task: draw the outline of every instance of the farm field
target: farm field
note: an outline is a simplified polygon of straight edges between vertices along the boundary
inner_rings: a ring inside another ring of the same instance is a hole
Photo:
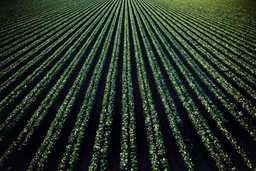
[[[111,171],[124,170],[158,171],[162,170],[179,171],[188,170],[211,171],[221,170],[226,171],[247,171],[256,170],[256,3],[252,0],[207,0],[203,1],[195,0],[60,0],[53,1],[47,0],[38,1],[30,0],[20,1],[11,0],[0,2],[0,154],[0,171],[7,171],[54,171],[107,170]]]

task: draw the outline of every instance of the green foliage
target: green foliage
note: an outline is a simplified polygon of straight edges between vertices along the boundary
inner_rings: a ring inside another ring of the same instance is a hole
[[[174,170],[178,169],[191,170],[199,170],[203,167],[214,170],[251,170],[256,168],[255,152],[252,148],[256,143],[256,130],[255,126],[256,114],[256,64],[255,60],[256,48],[256,32],[252,23],[241,22],[233,28],[232,9],[226,12],[222,11],[227,2],[232,2],[236,0],[227,0],[222,4],[218,1],[207,0],[207,2],[198,1],[133,0],[107,0],[87,1],[77,0],[37,1],[27,0],[12,7],[12,11],[19,7],[16,18],[9,17],[10,20],[5,20],[0,32],[0,129],[0,169],[18,170],[25,165],[21,170],[78,170],[85,167],[89,170],[110,170],[116,168],[122,170]],[[225,19],[214,13],[217,8],[222,15]]]

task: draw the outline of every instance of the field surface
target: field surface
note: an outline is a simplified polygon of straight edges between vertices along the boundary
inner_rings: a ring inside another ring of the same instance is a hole
[[[252,0],[134,0],[26,0],[22,1],[8,0],[0,2],[0,171],[43,170],[48,171],[63,170],[77,171],[84,170],[107,170],[111,171],[124,170],[158,171],[162,170],[179,171],[188,170],[213,171],[217,170],[230,171],[248,171],[256,169],[256,15],[256,2]]]

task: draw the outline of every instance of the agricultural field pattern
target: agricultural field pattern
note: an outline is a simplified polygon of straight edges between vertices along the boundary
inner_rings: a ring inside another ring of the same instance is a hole
[[[252,0],[22,0],[1,0],[0,5],[0,171],[131,171],[252,171],[256,170],[256,1]]]

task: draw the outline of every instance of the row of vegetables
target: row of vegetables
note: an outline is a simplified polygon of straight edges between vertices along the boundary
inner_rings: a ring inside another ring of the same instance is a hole
[[[255,66],[253,49],[256,45],[242,43],[247,41],[239,37],[240,32],[232,29],[232,35],[224,34],[228,31],[224,27],[212,26],[206,21],[175,10],[168,10],[152,2],[143,0],[119,0],[94,1],[90,6],[73,8],[63,8],[64,13],[55,13],[55,11],[33,20],[28,28],[22,23],[26,18],[22,19],[13,30],[0,32],[0,34],[9,33],[3,39],[0,67],[0,91],[2,95],[0,101],[0,142],[10,142],[0,153],[0,167],[4,168],[13,164],[8,161],[22,153],[34,142],[33,137],[42,128],[45,121],[49,125],[40,138],[36,150],[28,164],[27,170],[43,170],[49,168],[48,164],[62,140],[61,136],[68,132],[64,148],[59,154],[57,166],[58,170],[78,170],[78,163],[84,162],[82,157],[84,148],[82,144],[86,140],[92,115],[96,115],[99,121],[94,126],[96,131],[93,137],[87,169],[92,170],[109,170],[109,154],[112,148],[114,115],[120,115],[120,133],[119,166],[121,170],[138,170],[139,164],[137,137],[138,131],[135,104],[141,108],[144,121],[145,136],[148,150],[148,158],[151,170],[176,170],[172,160],[181,160],[185,170],[198,170],[195,154],[193,152],[193,143],[187,135],[184,128],[191,124],[190,131],[196,134],[203,152],[208,156],[217,170],[238,170],[242,168],[249,169],[255,169],[254,152],[249,150],[240,140],[232,125],[237,124],[239,130],[247,135],[252,143],[256,143],[256,131],[254,122],[256,117]],[[142,104],[138,104],[134,96],[136,80]],[[173,139],[177,153],[168,150],[169,139]],[[117,90],[121,86],[121,102],[116,102]],[[120,113],[115,113],[116,103],[121,105]],[[16,137],[11,137],[17,127],[21,127]],[[121,68],[121,83],[117,81],[119,68]],[[94,106],[99,106],[98,113],[94,113]],[[21,27],[24,32],[14,32]],[[65,130],[70,123],[71,130]],[[97,96],[102,89],[102,97]],[[188,120],[184,121],[185,114]]]

